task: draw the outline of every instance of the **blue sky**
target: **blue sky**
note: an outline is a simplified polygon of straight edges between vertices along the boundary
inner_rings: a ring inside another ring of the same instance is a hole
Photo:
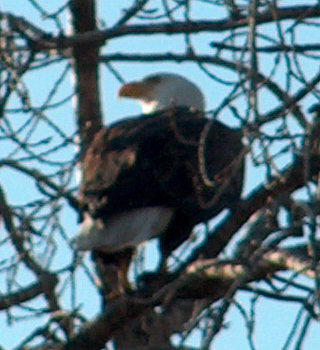
[[[258,350],[281,349],[299,310],[295,305],[260,298],[255,304],[256,330],[254,338]],[[182,74],[195,81],[205,92],[208,110],[216,108],[224,99],[230,88],[210,79],[196,66],[192,64],[160,63],[118,63],[114,65],[124,80],[129,81],[159,71],[169,71]],[[102,50],[102,54],[121,53],[184,52],[185,44],[184,37],[159,36],[141,37],[133,37],[111,41]],[[241,312],[245,309],[249,316],[253,306],[252,294],[243,293],[237,298],[243,309],[234,307],[228,312],[226,320],[227,326],[215,340],[214,350],[250,349],[247,339],[246,328]],[[120,83],[103,63],[100,68],[103,110],[106,124],[126,116],[140,114],[140,108],[135,102],[128,100],[120,100],[115,97]],[[8,325],[9,315],[0,314],[0,338],[0,345],[6,348],[11,348],[18,345],[21,339],[37,326],[42,325],[45,317],[37,318]],[[32,101],[34,105],[42,104],[52,83],[69,62],[57,63],[47,70],[45,78],[41,72],[34,72],[26,77],[26,82],[32,92]],[[100,305],[99,296],[82,269],[78,270],[76,277],[76,284],[78,289],[77,300],[81,305],[81,310],[89,319],[98,313]],[[42,28],[58,34],[51,21],[42,19],[28,0],[3,0],[0,6],[1,11],[8,11],[34,22]],[[14,176],[12,172],[1,172],[2,184],[6,187],[10,201],[16,204],[24,202],[24,198],[35,196],[35,187],[26,186],[23,178]],[[132,1],[126,0],[114,2],[110,11],[110,3],[100,0],[98,4],[98,14],[100,26],[105,22],[109,27],[118,19],[123,7],[129,7]],[[64,129],[66,133],[71,135],[75,130],[73,103],[71,99],[67,104],[57,110],[48,110],[48,116]],[[222,9],[204,2],[193,3],[193,19],[210,19],[223,17]],[[191,40],[199,54],[210,54],[208,42],[221,40],[225,34],[206,34],[195,35]],[[61,218],[68,238],[72,238],[78,227],[75,213],[66,207]],[[59,247],[53,266],[60,268],[69,263],[71,258],[70,250],[62,237],[63,248]],[[304,345],[304,350],[315,350],[319,345],[320,324],[314,323],[310,330],[310,335]],[[264,169],[250,167],[247,177],[246,193],[264,178]],[[72,80],[68,75],[55,98],[58,100],[72,92]],[[211,66],[207,68],[213,71],[219,77],[232,80],[236,78],[235,73],[220,67]],[[306,27],[299,37],[299,43],[318,41],[319,33],[313,36],[310,28]],[[277,103],[273,96],[268,97],[260,100],[261,110],[267,110]],[[49,1],[39,1],[45,9],[55,11],[61,4],[59,0]],[[237,122],[228,110],[219,118],[234,126]],[[63,302],[66,307],[71,307],[70,286],[68,284]],[[280,85],[285,86],[285,78],[280,69],[277,73],[277,81]],[[24,121],[25,115],[12,115],[17,126]],[[150,264],[154,264],[152,257],[156,248],[153,242],[148,253]],[[311,98],[303,101],[303,109],[306,110],[315,99]],[[48,132],[44,123],[39,130],[38,139]],[[72,157],[73,149],[64,149],[64,156]],[[301,2],[302,1],[281,1],[282,6]],[[198,340],[195,333],[188,342],[193,344]],[[272,68],[273,62],[267,59],[262,62]],[[161,1],[151,2],[150,8],[155,8]],[[306,74],[314,75],[314,69],[312,65]],[[38,306],[44,303],[39,297],[34,303]],[[8,150],[0,150],[0,157],[4,157]],[[303,4],[315,4],[317,1],[303,1]],[[88,269],[92,268],[90,261],[86,256]],[[265,26],[265,33],[275,29]],[[14,98],[10,105],[11,109],[16,106]],[[26,275],[23,281],[27,282],[30,276]],[[294,92],[299,85],[291,87]],[[0,290],[6,287],[0,283]],[[182,19],[181,13],[175,18]],[[247,107],[244,100],[242,106]],[[302,280],[307,284],[311,281]],[[65,15],[61,20],[66,21]]]

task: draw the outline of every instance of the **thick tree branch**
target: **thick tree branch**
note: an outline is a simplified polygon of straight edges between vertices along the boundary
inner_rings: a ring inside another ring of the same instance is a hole
[[[75,72],[75,79],[77,98],[77,104],[76,109],[78,129],[80,133],[81,149],[82,156],[93,139],[94,135],[102,127],[102,116],[100,102],[99,73],[98,66],[99,44],[95,41],[87,42],[79,43],[73,46],[73,61]],[[95,0],[71,0],[70,5],[72,16],[72,21],[74,32],[79,35],[87,35],[85,34],[96,30],[96,25]]]
[[[53,290],[58,282],[57,276],[48,274],[39,282],[34,283],[27,287],[22,288],[15,292],[10,293],[7,295],[1,295],[0,300],[0,310],[3,310],[30,300],[44,293],[48,290]]]
[[[255,48],[256,52],[269,53],[284,52],[305,53],[311,51],[319,51],[320,49],[320,44],[305,44],[301,45],[297,44],[293,45],[283,45],[279,44],[281,45],[260,46]],[[249,48],[241,46],[230,45],[223,43],[216,42],[212,42],[210,45],[214,48],[221,50],[223,49],[228,50],[235,52],[248,52]]]
[[[152,305],[148,305],[148,303],[139,302],[135,302],[125,297],[118,299],[109,305],[106,311],[100,315],[93,321],[84,326],[79,335],[69,342],[63,347],[63,350],[98,350],[102,349],[107,341],[111,338],[115,331],[124,326],[127,322],[131,322],[136,317],[147,311]]]
[[[31,30],[38,35],[31,35],[30,40],[33,40],[33,47],[37,50],[41,51],[43,50],[74,47],[81,45],[103,45],[106,40],[125,36],[138,35],[150,35],[163,34],[167,35],[180,34],[195,34],[203,32],[222,32],[239,28],[247,27],[249,22],[249,17],[230,18],[214,21],[197,21],[166,23],[162,23],[156,24],[119,26],[101,31],[97,31],[94,27],[89,28],[85,31],[78,31],[74,36],[56,38],[45,33],[40,29],[30,25]],[[274,21],[274,15],[276,10],[277,20],[295,19],[303,20],[309,18],[320,17],[320,5],[314,6],[296,6],[282,7],[275,9],[265,11],[257,14],[256,21],[257,25],[269,23]],[[1,17],[10,16],[11,26],[17,31],[24,32],[27,39],[29,35],[26,30],[26,21],[22,18],[16,17],[6,14],[2,14]]]

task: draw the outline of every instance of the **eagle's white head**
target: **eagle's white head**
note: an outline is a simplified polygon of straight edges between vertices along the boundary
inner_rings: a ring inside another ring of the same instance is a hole
[[[203,94],[197,86],[187,79],[179,75],[170,73],[159,73],[157,74],[149,75],[142,80],[128,83],[122,85],[118,93],[118,97],[124,97],[137,99],[141,106],[143,114],[148,114],[153,113],[161,109],[167,108],[171,106],[189,107],[194,110],[205,111],[205,102]]]

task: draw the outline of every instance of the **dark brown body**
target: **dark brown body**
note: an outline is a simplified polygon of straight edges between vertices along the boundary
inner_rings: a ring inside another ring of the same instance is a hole
[[[172,108],[149,116],[143,116],[124,120],[101,130],[96,136],[85,157],[81,190],[81,201],[84,211],[88,211],[93,218],[101,218],[106,225],[111,217],[138,208],[158,206],[173,208],[174,214],[166,230],[160,236],[160,246],[163,256],[166,257],[187,238],[196,224],[212,218],[225,208],[232,208],[238,201],[242,190],[244,166],[244,153],[240,131],[229,128],[218,122],[204,118],[200,112],[194,113],[184,108],[176,109]]]

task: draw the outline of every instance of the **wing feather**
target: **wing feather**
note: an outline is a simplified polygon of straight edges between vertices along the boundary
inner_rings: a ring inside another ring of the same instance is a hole
[[[216,121],[211,121],[185,109],[171,109],[151,116],[125,120],[100,131],[96,136],[84,159],[84,174],[81,190],[81,200],[94,210],[105,216],[142,207],[161,206],[178,208],[193,216],[195,222],[206,220],[238,200],[241,192],[243,179],[243,155],[241,159],[242,144],[240,131],[227,127]],[[210,126],[200,149],[200,143],[203,132],[209,122]],[[211,200],[216,196],[220,188],[221,194],[216,201],[209,205]]]

